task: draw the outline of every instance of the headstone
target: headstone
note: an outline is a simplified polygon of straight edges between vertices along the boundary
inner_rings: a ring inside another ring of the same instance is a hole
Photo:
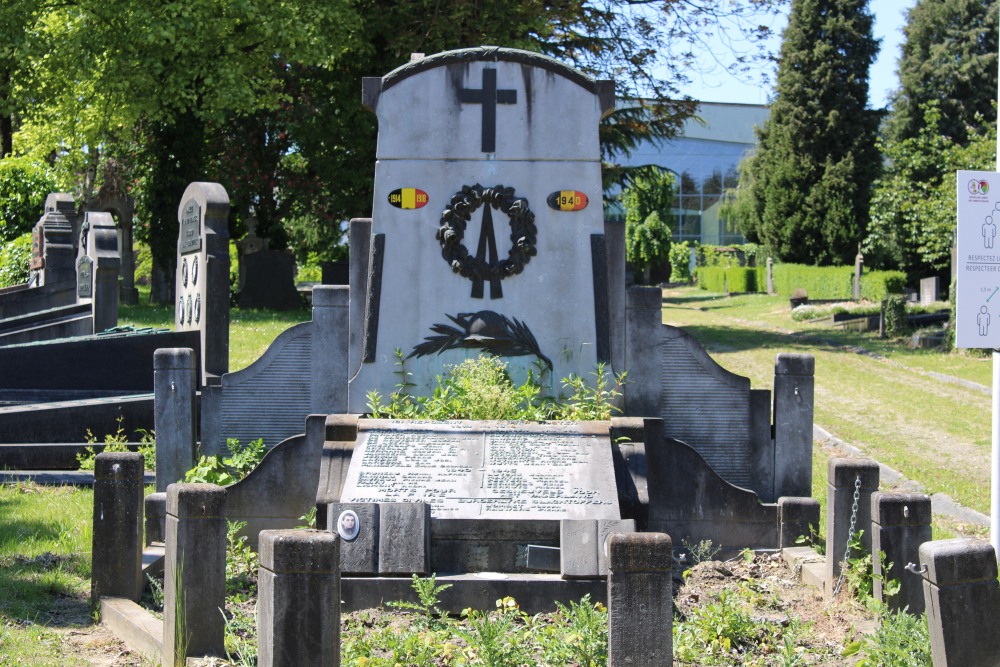
[[[264,308],[276,310],[292,310],[301,308],[302,302],[294,283],[296,264],[294,254],[266,249],[250,254],[243,254],[240,259],[240,273],[243,285],[236,300],[241,308]]]
[[[326,530],[341,536],[340,556],[340,571],[345,574],[376,574],[379,570],[379,505],[375,503],[355,504],[330,503],[326,506],[327,516]]]
[[[815,361],[812,355],[781,353],[775,357],[774,388],[774,485],[780,495],[800,497],[809,497],[812,493],[812,464],[815,369]]]
[[[119,277],[121,261],[118,245],[118,238],[113,218],[107,213],[89,212],[84,215],[78,243],[76,264],[77,274],[77,300],[81,302],[91,301],[93,305],[94,334],[116,327],[119,298]]]
[[[620,513],[607,422],[526,423],[522,422],[398,422],[386,420],[363,420],[358,423],[358,436],[340,501],[344,503],[428,502],[434,518],[463,519],[620,519]]]
[[[932,305],[939,299],[940,287],[940,278],[936,276],[920,279],[920,303],[923,305]]]
[[[380,503],[379,508],[379,573],[384,575],[401,574],[428,574],[430,564],[430,506],[423,502],[402,502],[398,503]]]
[[[179,230],[176,281],[176,296],[175,329],[179,331],[196,330],[202,335],[200,383],[214,381],[228,370],[229,314],[229,272],[228,225],[229,199],[224,187],[215,183],[191,183],[185,191],[178,209]]]
[[[607,319],[597,315],[606,305],[606,285],[596,285],[594,266],[605,264],[600,151],[597,129],[600,117],[613,109],[613,84],[596,81],[547,57],[517,50],[487,47],[443,53],[411,62],[382,77],[364,80],[364,102],[378,115],[379,131],[361,367],[351,384],[351,412],[365,412],[367,391],[376,390],[387,396],[395,389],[395,348],[402,349],[418,393],[428,393],[444,367],[484,351],[505,357],[518,382],[535,363],[551,371],[552,378],[591,373],[598,361],[611,361]]]
[[[608,572],[608,540],[612,534],[633,533],[637,530],[633,519],[621,520],[562,520],[561,525],[560,548],[560,569],[564,578],[607,576]]]
[[[164,493],[169,485],[183,480],[186,471],[193,467],[197,433],[196,404],[197,377],[198,373],[194,351],[188,348],[163,348],[154,352],[154,428],[156,435],[156,490]]]

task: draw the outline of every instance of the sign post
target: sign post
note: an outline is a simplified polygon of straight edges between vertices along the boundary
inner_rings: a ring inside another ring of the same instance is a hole
[[[1000,245],[1000,173],[993,171],[957,171],[957,184],[956,314],[955,318],[956,348],[993,348],[991,490],[991,544],[1000,555],[1000,351]]]

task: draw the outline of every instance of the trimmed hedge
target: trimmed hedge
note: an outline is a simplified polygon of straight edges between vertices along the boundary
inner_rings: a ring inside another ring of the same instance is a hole
[[[735,293],[758,292],[766,290],[765,276],[760,269],[752,267],[700,267],[696,270],[699,288],[714,292],[724,292],[728,286],[728,292]]]
[[[852,283],[854,268],[846,266],[833,266],[821,267],[793,264],[775,264],[772,268],[775,292],[780,295],[789,297],[796,288],[804,288],[810,299],[823,300],[851,300],[853,293]],[[756,268],[730,267],[701,267],[697,269],[698,284],[703,289],[714,292],[724,292],[727,285],[729,292],[766,292],[766,266]],[[887,294],[902,293],[906,278],[902,271],[867,271],[862,274],[861,298],[871,301],[881,301]]]

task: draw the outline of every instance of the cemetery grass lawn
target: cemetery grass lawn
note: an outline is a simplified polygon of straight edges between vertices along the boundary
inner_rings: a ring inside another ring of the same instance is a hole
[[[311,311],[306,308],[289,311],[278,311],[255,309],[243,309],[233,306],[230,313],[230,330],[229,363],[230,371],[236,371],[246,367],[259,358],[278,335],[292,326],[311,319]],[[168,305],[148,305],[148,287],[140,293],[139,304],[134,306],[120,305],[119,310],[119,326],[133,325],[137,328],[152,327],[162,329],[174,329],[174,314],[173,307]]]
[[[93,494],[92,489],[69,487],[45,487],[25,483],[0,485],[0,596],[0,666],[30,665],[58,667],[80,665],[140,665],[138,657],[129,662],[127,650],[102,627],[96,624],[89,605],[92,531]]]
[[[882,340],[875,334],[849,332],[791,319],[788,299],[763,295],[722,296],[689,287],[664,290],[663,322],[683,328],[706,347],[711,356],[727,370],[749,377],[753,387],[773,389],[774,356],[780,352],[809,353],[816,358],[815,423],[923,486],[928,494],[943,492],[964,505],[988,514],[990,486],[990,394],[933,376],[932,372],[989,387],[992,373],[990,360],[969,353],[911,350],[904,340]],[[814,496],[825,500],[826,453],[815,447]],[[935,539],[973,530],[969,527],[939,520],[935,522]]]

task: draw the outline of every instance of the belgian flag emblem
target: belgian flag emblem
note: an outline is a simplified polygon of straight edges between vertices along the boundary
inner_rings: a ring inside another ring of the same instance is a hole
[[[582,192],[565,190],[554,192],[548,196],[547,201],[548,206],[553,209],[559,211],[577,211],[582,210],[587,207],[589,200],[586,194]]]
[[[404,209],[416,209],[424,207],[428,203],[429,198],[426,192],[422,190],[414,188],[400,188],[389,193],[388,197],[388,201],[393,207]]]

